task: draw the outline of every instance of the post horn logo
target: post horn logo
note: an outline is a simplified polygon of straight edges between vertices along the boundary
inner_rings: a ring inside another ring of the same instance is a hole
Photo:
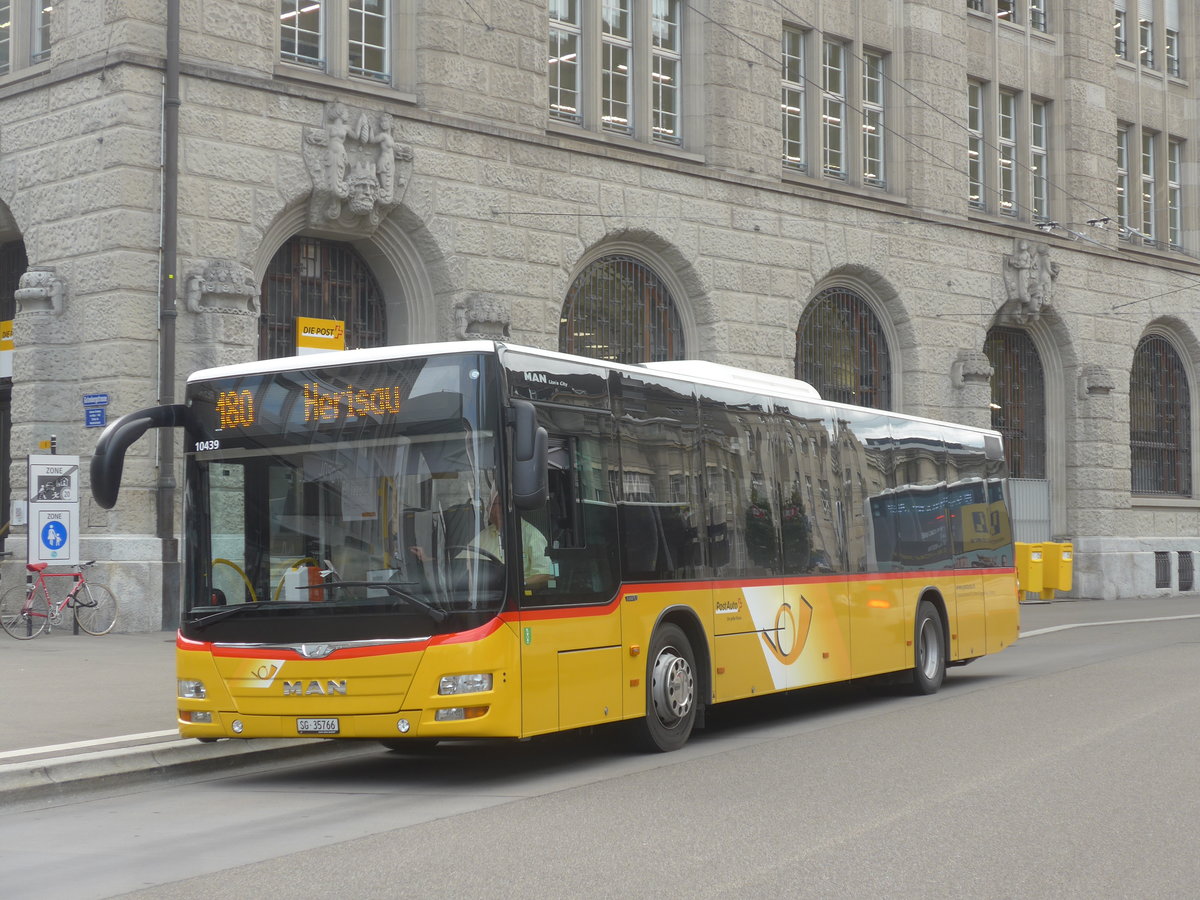
[[[811,604],[801,595],[799,607],[794,608],[790,602],[784,602],[777,611],[774,628],[762,633],[762,639],[772,653],[781,663],[788,665],[796,661],[802,653],[810,630],[813,612]]]

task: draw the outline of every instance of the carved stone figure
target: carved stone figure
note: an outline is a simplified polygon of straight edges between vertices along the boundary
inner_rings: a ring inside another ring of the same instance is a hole
[[[502,298],[489,294],[473,293],[455,305],[455,336],[462,340],[478,339],[505,340],[509,339],[511,319],[508,302]]]
[[[961,388],[970,384],[989,384],[993,372],[993,368],[986,354],[982,351],[965,348],[960,348],[952,365],[952,382],[955,387]]]
[[[20,278],[14,296],[22,313],[32,313],[58,315],[62,313],[65,301],[66,287],[65,280],[58,276],[54,267],[30,266]]]
[[[1107,397],[1115,387],[1114,379],[1108,369],[1102,366],[1094,364],[1089,364],[1082,367],[1079,380],[1080,390],[1080,397],[1087,398]]]
[[[190,312],[219,312],[240,315],[257,315],[259,311],[259,286],[251,269],[230,259],[213,259],[205,266],[203,271],[193,272],[187,277],[185,294],[187,307]]]
[[[1042,311],[1050,305],[1054,282],[1061,268],[1049,260],[1049,248],[1043,244],[1019,238],[1014,242],[1014,252],[1004,257],[1003,275],[1007,300],[1016,304],[1016,317],[1023,324],[1038,317]]]
[[[397,203],[398,161],[412,161],[411,149],[398,147],[392,134],[392,117],[388,114],[371,114],[360,111],[351,128],[352,114],[339,100],[326,104],[325,127],[305,129],[303,154],[313,185],[309,209],[309,222],[314,225],[340,224],[350,228],[375,227]]]

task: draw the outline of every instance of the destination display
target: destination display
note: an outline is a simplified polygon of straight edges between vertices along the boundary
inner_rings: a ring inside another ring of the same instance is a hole
[[[480,358],[472,356],[403,360],[374,364],[245,375],[188,384],[188,401],[197,432],[190,450],[200,451],[303,441],[319,435],[338,438],[360,438],[375,434],[393,433],[420,421],[452,420],[457,428],[462,414],[462,396],[478,388]]]

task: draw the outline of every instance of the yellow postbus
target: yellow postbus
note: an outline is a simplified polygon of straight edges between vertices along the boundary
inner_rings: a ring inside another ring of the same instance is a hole
[[[201,739],[319,736],[379,740],[393,749],[461,738],[522,737],[625,721],[643,746],[663,751],[682,747],[712,703],[889,673],[921,694],[937,691],[947,668],[1002,649],[1018,638],[1018,608],[1000,436],[994,432],[828,402],[803,383],[701,362],[624,365],[492,342],[475,341],[362,350],[257,362],[197,372],[189,379],[185,402],[126,414],[103,433],[91,465],[93,494],[106,509],[116,503],[125,449],[151,426],[184,430],[186,487],[182,613],[176,645],[180,734]]]

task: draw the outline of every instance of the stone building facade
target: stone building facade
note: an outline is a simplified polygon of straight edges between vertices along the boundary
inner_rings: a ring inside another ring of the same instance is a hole
[[[1196,410],[1200,364],[1197,78],[1200,23],[1191,4],[1168,0],[916,0],[310,0],[187,0],[181,10],[174,397],[191,370],[252,359],[287,344],[290,288],[339,253],[378,289],[371,340],[405,344],[486,335],[542,347],[606,353],[581,341],[591,317],[565,305],[583,278],[618,259],[649,278],[673,320],[668,352],[785,375],[808,374],[811,354],[831,353],[817,387],[913,414],[1002,427],[1024,471],[1012,488],[1024,538],[1074,541],[1077,597],[1143,596],[1189,588],[1191,554],[1200,551]],[[61,452],[88,456],[99,432],[85,427],[80,396],[106,391],[109,418],[159,402],[164,90],[168,2],[71,0],[53,5],[14,0],[0,62],[0,252],[0,300],[16,299],[6,434],[12,497],[25,497],[24,458],[52,433]],[[156,439],[136,444],[116,510],[82,502],[83,556],[101,559],[124,604],[124,628],[157,628],[163,616],[162,560],[177,551],[155,533]]]

